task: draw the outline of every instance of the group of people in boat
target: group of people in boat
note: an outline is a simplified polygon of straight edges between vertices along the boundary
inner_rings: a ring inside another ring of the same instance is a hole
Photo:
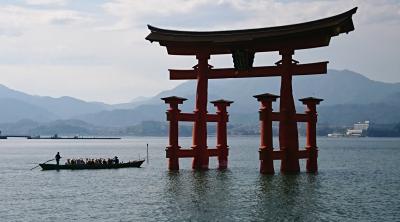
[[[92,158],[88,158],[82,159],[84,158],[76,159],[67,159],[67,162],[66,160],[65,165],[106,165],[119,164],[120,162],[117,156],[113,157],[115,158],[106,158],[108,159],[102,158],[98,158],[94,159]],[[58,165],[61,158],[61,157],[58,151],[55,157],[55,159]]]
[[[65,165],[104,165],[119,164],[119,160],[117,156],[113,157],[115,158],[106,158],[108,159],[102,158],[98,158],[94,159],[88,158],[82,159],[84,158],[76,159],[67,159]]]

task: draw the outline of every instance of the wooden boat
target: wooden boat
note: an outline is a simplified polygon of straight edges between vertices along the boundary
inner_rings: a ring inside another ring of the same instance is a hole
[[[129,168],[134,167],[139,168],[145,160],[137,160],[135,161],[131,161],[126,163],[112,164],[93,164],[95,165],[87,164],[76,164],[64,165],[50,164],[42,163],[44,164],[39,164],[43,171],[44,170],[74,170],[95,169],[112,169],[125,168]]]

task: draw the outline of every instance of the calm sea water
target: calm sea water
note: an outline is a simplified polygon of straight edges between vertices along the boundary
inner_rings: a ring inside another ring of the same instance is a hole
[[[216,170],[216,159],[211,159],[210,164],[211,170],[204,172],[195,172],[190,169],[191,161],[187,159],[179,161],[182,169],[178,172],[167,172],[164,148],[168,138],[151,138],[147,137],[116,140],[36,140],[12,139],[0,141],[0,221],[276,221],[400,221],[400,139],[354,138],[319,138],[319,173],[315,175],[305,173],[305,162],[301,161],[302,171],[299,175],[285,175],[263,176],[258,173],[258,137],[229,137],[230,146],[229,169],[225,171]],[[146,156],[146,143],[150,144],[150,164],[145,163],[142,168],[118,169],[111,170],[53,171],[29,170],[37,163],[52,159],[56,152],[60,152],[64,159],[76,157],[112,157],[117,154],[122,162]],[[180,143],[187,147],[190,143],[190,138],[183,138]],[[214,138],[210,138],[210,146],[214,145]],[[279,161],[275,168],[279,173]]]

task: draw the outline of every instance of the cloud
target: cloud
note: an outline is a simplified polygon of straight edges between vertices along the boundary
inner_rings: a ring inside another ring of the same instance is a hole
[[[120,0],[115,0],[106,3],[102,5],[103,10],[110,15],[117,17],[118,21],[111,27],[108,28],[117,30],[128,29],[142,23],[142,19],[147,18],[151,20],[152,16],[154,18],[166,17],[174,15],[178,16],[181,14],[189,13],[193,11],[198,7],[202,5],[214,4],[218,4],[219,1],[203,0],[194,0],[190,1],[174,0],[166,1],[150,0],[142,1]]]
[[[25,31],[29,29],[34,29],[40,26],[73,24],[81,25],[90,23],[94,21],[94,20],[90,14],[75,11],[71,10],[59,9],[33,9],[20,6],[7,5],[5,6],[0,6],[0,34],[11,34],[11,36],[15,36],[16,32],[19,35]]]
[[[122,102],[141,95],[153,95],[159,91],[168,89],[180,83],[168,80],[167,68],[190,68],[196,63],[194,56],[168,56],[164,47],[149,42],[144,39],[149,32],[145,24],[151,24],[164,28],[170,28],[194,30],[213,30],[250,28],[282,25],[313,20],[338,14],[358,5],[359,9],[354,18],[356,30],[348,35],[342,35],[332,41],[330,47],[296,52],[296,58],[303,62],[313,62],[326,59],[330,60],[329,68],[345,68],[360,72],[373,79],[400,82],[397,72],[400,68],[396,60],[399,47],[400,2],[391,0],[374,1],[370,0],[360,1],[339,0],[335,1],[289,0],[282,1],[272,0],[172,0],[164,1],[149,0],[143,1],[123,0],[79,1],[38,0],[25,4],[0,4],[0,70],[2,74],[1,82],[14,88],[38,94],[56,96],[69,95],[88,100],[97,100],[109,102]],[[218,67],[232,66],[231,56],[212,56],[210,63]],[[256,56],[257,65],[268,65],[277,60],[279,60],[269,54]]]
[[[114,0],[101,5],[106,13],[117,18],[117,20],[109,29],[119,30],[133,28],[138,25],[143,25],[144,22],[158,21],[163,20],[165,25],[169,21],[173,21],[175,26],[189,19],[194,22],[186,28],[191,29],[198,27],[202,27],[202,23],[211,23],[212,28],[246,28],[254,26],[261,27],[282,25],[303,22],[317,19],[329,16],[332,16],[358,6],[363,13],[356,16],[359,22],[366,24],[388,22],[400,22],[400,1],[383,0],[379,1],[371,0],[364,0],[350,1],[346,0],[326,1],[288,1],[266,0],[221,0],[217,1],[207,0],[176,0],[162,1],[152,0],[142,1],[120,0]],[[218,8],[220,14],[209,14],[216,8]],[[224,19],[227,15],[232,19],[227,23]],[[197,21],[193,21],[193,17],[199,18]],[[238,15],[236,19],[231,15]],[[204,15],[200,18],[198,15]]]
[[[62,6],[67,4],[67,0],[25,0],[25,3],[29,5],[57,5]]]

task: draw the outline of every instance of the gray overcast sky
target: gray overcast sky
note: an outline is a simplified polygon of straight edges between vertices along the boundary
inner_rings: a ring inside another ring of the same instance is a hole
[[[329,47],[299,51],[295,54],[295,59],[305,62],[315,62],[329,60],[329,68],[338,69],[348,69],[361,73],[371,79],[386,82],[400,82],[400,63],[398,54],[400,50],[400,0],[369,0],[359,1],[341,0],[337,1],[297,0],[191,0],[140,1],[130,0],[0,0],[0,83],[12,88],[33,94],[57,97],[67,95],[90,101],[103,101],[109,103],[127,102],[138,96],[152,96],[160,91],[172,88],[181,82],[168,80],[167,68],[191,68],[195,63],[195,59],[191,57],[168,56],[164,48],[155,43],[151,44],[144,39],[148,32],[146,25],[151,24],[158,27],[188,30],[207,30],[257,28],[303,22],[334,15],[358,6],[359,10],[354,17],[356,31],[333,38]],[[278,60],[277,53],[262,53],[256,55],[256,65],[269,65]],[[217,56],[211,58],[210,63],[217,67],[232,67],[231,56]]]

